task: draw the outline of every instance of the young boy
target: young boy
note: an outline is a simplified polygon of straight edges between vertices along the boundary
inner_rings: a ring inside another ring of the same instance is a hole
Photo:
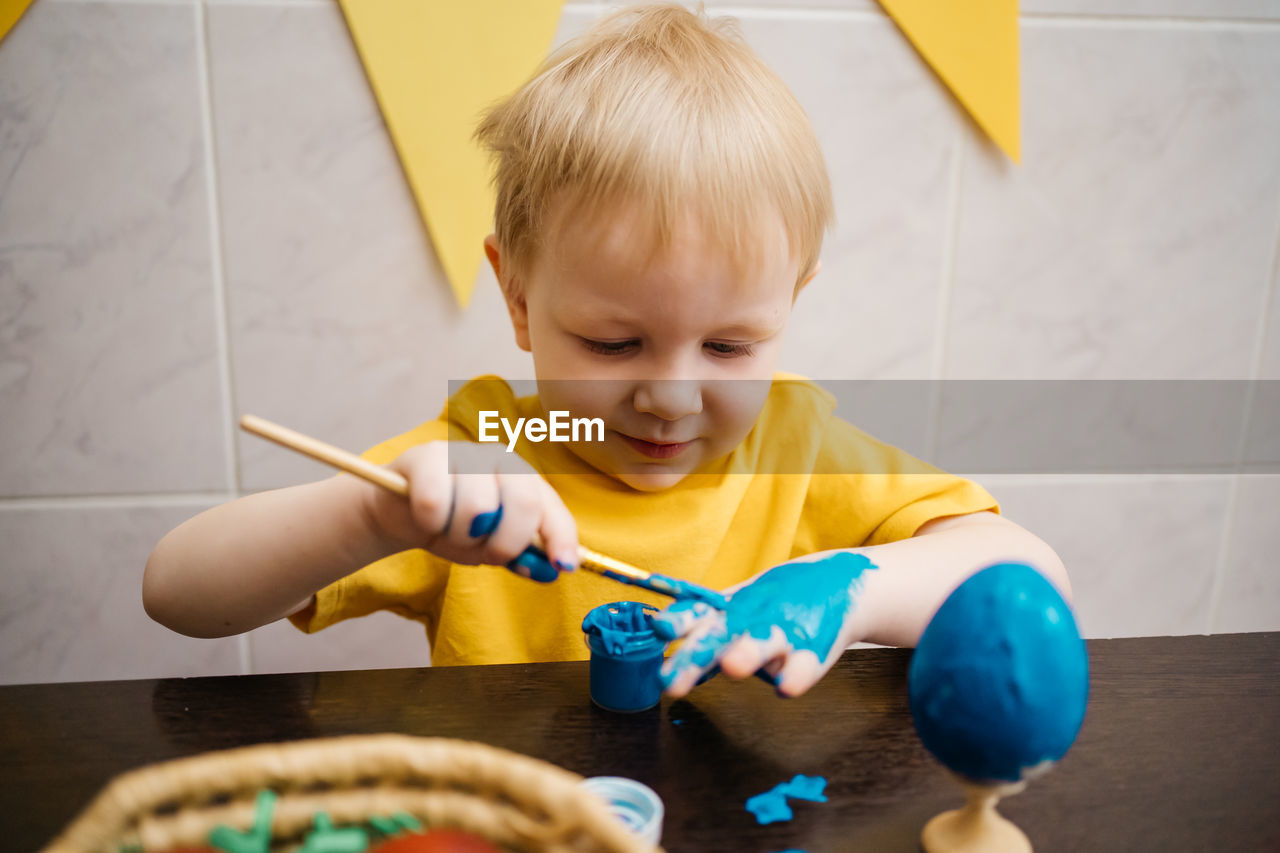
[[[807,117],[781,81],[722,23],[672,5],[618,12],[551,57],[527,85],[488,113],[476,135],[496,155],[497,226],[484,247],[505,296],[517,343],[533,355],[539,393],[519,398],[501,379],[476,379],[454,394],[441,417],[370,450],[366,457],[404,474],[411,484],[409,501],[348,476],[250,496],[207,511],[167,534],[148,560],[143,591],[148,614],[176,631],[201,638],[236,634],[286,616],[305,632],[384,608],[424,623],[436,665],[584,659],[581,619],[594,606],[623,597],[667,605],[669,600],[585,572],[540,585],[493,565],[551,581],[576,565],[578,543],[640,567],[734,593],[727,612],[681,601],[661,616],[662,633],[686,640],[664,669],[669,694],[681,695],[717,663],[732,678],[766,668],[785,696],[804,693],[851,642],[913,645],[943,598],[968,575],[998,560],[1028,561],[1070,594],[1063,564],[1044,542],[1000,516],[990,495],[973,483],[937,471],[833,418],[834,400],[812,383],[774,375],[793,301],[818,271],[821,239],[833,216],[830,188],[821,152]],[[548,417],[557,411],[601,422],[603,433],[556,443],[525,431],[508,454],[505,434],[494,444],[494,423]],[[537,536],[551,564],[520,556]]]

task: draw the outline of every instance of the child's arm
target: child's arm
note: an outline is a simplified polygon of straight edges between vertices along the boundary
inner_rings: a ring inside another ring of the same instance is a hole
[[[972,574],[997,562],[1023,562],[1035,568],[1055,585],[1069,604],[1072,598],[1070,583],[1063,561],[1048,544],[1014,522],[991,512],[983,512],[937,520],[925,524],[912,538],[861,550],[883,569],[867,576],[865,600],[869,618],[874,620],[866,635],[857,641],[913,648],[945,598]]]
[[[908,539],[877,546],[822,552],[777,566],[739,587],[732,597],[728,614],[682,601],[660,614],[660,630],[669,637],[685,637],[685,642],[662,670],[669,695],[682,696],[717,662],[729,677],[743,678],[763,667],[778,678],[780,694],[799,696],[820,679],[850,643],[862,641],[914,647],[932,617],[952,590],[974,573],[996,562],[1023,562],[1040,570],[1070,601],[1070,586],[1062,561],[1047,544],[1013,522],[987,511],[932,521]]]
[[[563,568],[576,566],[578,542],[574,520],[553,489],[518,457],[504,453],[493,457],[492,474],[451,474],[446,442],[434,442],[409,450],[389,466],[409,479],[409,500],[352,477],[342,476],[315,483],[252,495],[208,510],[174,529],[159,542],[148,559],[143,582],[143,603],[150,617],[180,633],[202,638],[238,634],[288,615],[306,606],[316,591],[376,560],[417,546],[456,563],[505,565],[518,557],[538,533],[551,557]],[[472,459],[467,470],[484,470]],[[555,578],[554,568],[543,575]]]

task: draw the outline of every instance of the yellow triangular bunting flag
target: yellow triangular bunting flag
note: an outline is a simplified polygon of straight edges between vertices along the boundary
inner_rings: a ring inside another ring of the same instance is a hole
[[[966,0],[962,2],[939,2],[935,0],[880,0],[882,5],[929,64],[948,86],[977,122],[1014,162],[1020,162],[1019,42],[1017,0]]]
[[[341,6],[438,256],[459,303],[467,305],[483,252],[482,241],[492,225],[493,201],[488,158],[470,138],[483,109],[524,82],[548,52],[559,20],[563,0],[466,0],[462,2],[423,2],[419,0],[341,0]]]
[[[30,5],[33,0],[0,0],[0,39],[1,41]]]

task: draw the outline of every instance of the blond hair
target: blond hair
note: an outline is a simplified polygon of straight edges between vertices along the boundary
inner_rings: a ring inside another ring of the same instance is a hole
[[[770,214],[780,218],[792,254],[799,263],[799,284],[815,268],[824,233],[834,219],[830,184],[822,152],[807,115],[779,77],[746,45],[733,18],[708,19],[701,6],[696,13],[674,4],[633,7],[612,14],[550,56],[525,85],[486,112],[474,135],[494,155],[496,190],[495,231],[508,270],[525,272],[545,241],[542,235],[566,209],[593,218],[621,203],[630,206],[649,227],[649,248],[667,248],[684,212],[695,211],[707,236],[739,262],[751,264]],[[567,208],[552,209],[563,198]]]

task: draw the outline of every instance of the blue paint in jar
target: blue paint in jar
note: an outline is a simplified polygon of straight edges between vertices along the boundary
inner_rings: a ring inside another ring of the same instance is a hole
[[[653,615],[658,608],[638,602],[620,601],[599,606],[590,611],[584,619],[582,627],[590,650],[590,695],[595,704],[607,710],[626,713],[642,711],[658,705],[663,687],[658,675],[666,643],[654,631]]]

